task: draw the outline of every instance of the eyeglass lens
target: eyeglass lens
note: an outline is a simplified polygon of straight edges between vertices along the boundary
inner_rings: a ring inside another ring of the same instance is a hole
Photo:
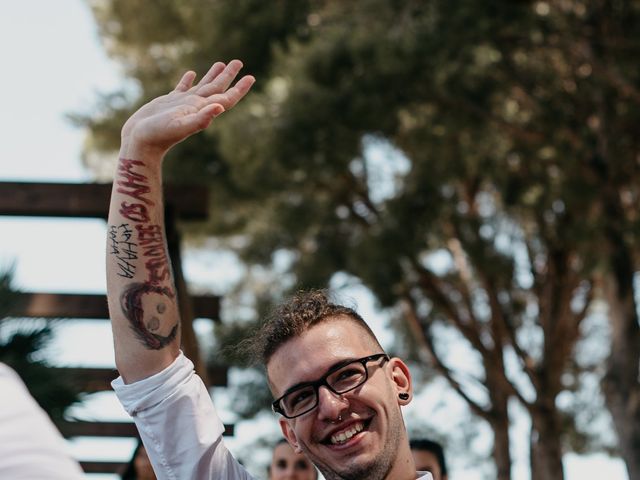
[[[332,391],[338,394],[346,392],[355,388],[364,382],[367,377],[367,369],[360,360],[353,362],[330,374],[326,379],[326,383]],[[282,406],[287,416],[295,416],[300,414],[315,407],[318,401],[317,394],[317,389],[313,386],[307,386],[300,389],[293,391],[282,399]]]

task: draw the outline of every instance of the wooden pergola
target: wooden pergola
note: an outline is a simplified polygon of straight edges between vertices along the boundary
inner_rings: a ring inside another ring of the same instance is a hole
[[[165,191],[165,220],[167,228],[167,239],[174,272],[182,319],[182,349],[193,362],[199,374],[207,386],[227,386],[227,367],[206,368],[201,356],[193,325],[193,319],[202,318],[219,321],[220,298],[212,295],[192,296],[188,294],[181,264],[180,239],[177,225],[178,221],[207,219],[208,193],[206,188],[194,186],[166,186]],[[0,182],[0,215],[10,216],[80,218],[107,218],[111,188],[111,184],[89,184]],[[55,319],[83,319],[108,322],[108,309],[105,295],[85,294],[21,292],[12,316],[17,317]],[[132,422],[66,421],[57,424],[64,437],[136,437],[137,432]],[[117,371],[103,368],[87,368],[79,366],[59,369],[76,381],[84,394],[110,390],[110,382],[118,376]],[[80,462],[86,473],[117,473],[122,471],[126,463],[90,460]],[[225,425],[225,435],[233,435],[233,425]]]

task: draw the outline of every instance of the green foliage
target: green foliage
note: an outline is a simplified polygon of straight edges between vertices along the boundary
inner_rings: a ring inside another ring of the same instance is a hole
[[[79,392],[77,387],[73,385],[71,381],[62,374],[53,372],[47,362],[41,359],[39,353],[51,339],[51,329],[44,327],[28,331],[16,332],[5,341],[0,342],[0,361],[8,365],[18,373],[27,386],[31,394],[42,408],[55,420],[63,420],[66,408],[79,401]]]
[[[66,375],[53,371],[47,361],[43,359],[43,350],[50,341],[53,333],[49,326],[39,327],[24,320],[7,319],[14,307],[17,299],[17,293],[11,286],[12,272],[0,272],[0,361],[14,369],[19,375],[38,404],[55,420],[63,420],[65,409],[79,400],[79,390]]]
[[[2,271],[0,271],[0,318],[6,317],[14,306],[17,299],[17,292],[11,288],[11,284],[13,276],[13,269]]]

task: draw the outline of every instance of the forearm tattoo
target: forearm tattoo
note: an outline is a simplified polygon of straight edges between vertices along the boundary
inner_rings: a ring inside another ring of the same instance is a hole
[[[123,217],[136,222],[149,222],[149,217],[146,205],[155,205],[152,201],[143,196],[151,191],[150,190],[147,177],[141,173],[133,171],[133,166],[144,166],[143,162],[120,158],[118,166],[116,180],[118,186],[117,192],[130,197],[137,201],[136,203],[122,201],[119,212]]]
[[[134,261],[138,259],[137,245],[132,238],[133,231],[128,223],[124,223],[118,226],[114,225],[109,226],[109,254],[115,257],[118,269],[116,273],[123,278],[133,279],[136,271],[136,265]]]
[[[137,265],[144,265],[146,280],[142,282],[135,282],[126,286],[120,297],[120,306],[134,333],[144,346],[150,349],[162,349],[175,339],[178,331],[178,323],[173,324],[166,335],[160,334],[163,324],[163,317],[175,311],[176,296],[171,284],[172,274],[162,226],[151,223],[147,206],[154,206],[154,202],[146,196],[151,190],[147,177],[139,171],[144,168],[144,163],[136,160],[120,159],[116,177],[117,192],[128,198],[120,203],[119,214],[134,224],[125,223],[109,226],[109,254],[115,258],[117,275],[129,279],[134,279]]]
[[[139,240],[143,255],[146,259],[145,266],[149,275],[149,282],[153,284],[158,284],[171,278],[171,272],[169,268],[168,256],[166,251],[163,232],[160,225],[136,225]]]
[[[121,307],[124,314],[130,322],[132,330],[138,339],[146,346],[151,349],[160,349],[171,343],[176,337],[178,329],[177,323],[172,327],[168,335],[162,335],[155,333],[160,328],[162,316],[167,309],[167,303],[173,302],[174,294],[169,288],[158,286],[146,282],[130,284],[121,295]]]

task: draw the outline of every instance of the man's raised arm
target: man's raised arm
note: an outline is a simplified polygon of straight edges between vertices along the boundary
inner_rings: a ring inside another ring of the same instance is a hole
[[[254,81],[253,77],[245,76],[231,87],[242,66],[240,61],[235,60],[226,65],[220,62],[214,64],[197,85],[193,86],[195,72],[186,72],[173,91],[152,101],[141,108],[127,121],[122,130],[122,142],[118,164],[115,175],[109,213],[106,257],[108,302],[114,337],[116,365],[126,383],[131,383],[159,372],[170,364],[178,355],[180,343],[180,321],[175,288],[165,239],[164,214],[162,191],[162,159],[172,146],[209,126],[213,118],[230,109],[247,93]]]

